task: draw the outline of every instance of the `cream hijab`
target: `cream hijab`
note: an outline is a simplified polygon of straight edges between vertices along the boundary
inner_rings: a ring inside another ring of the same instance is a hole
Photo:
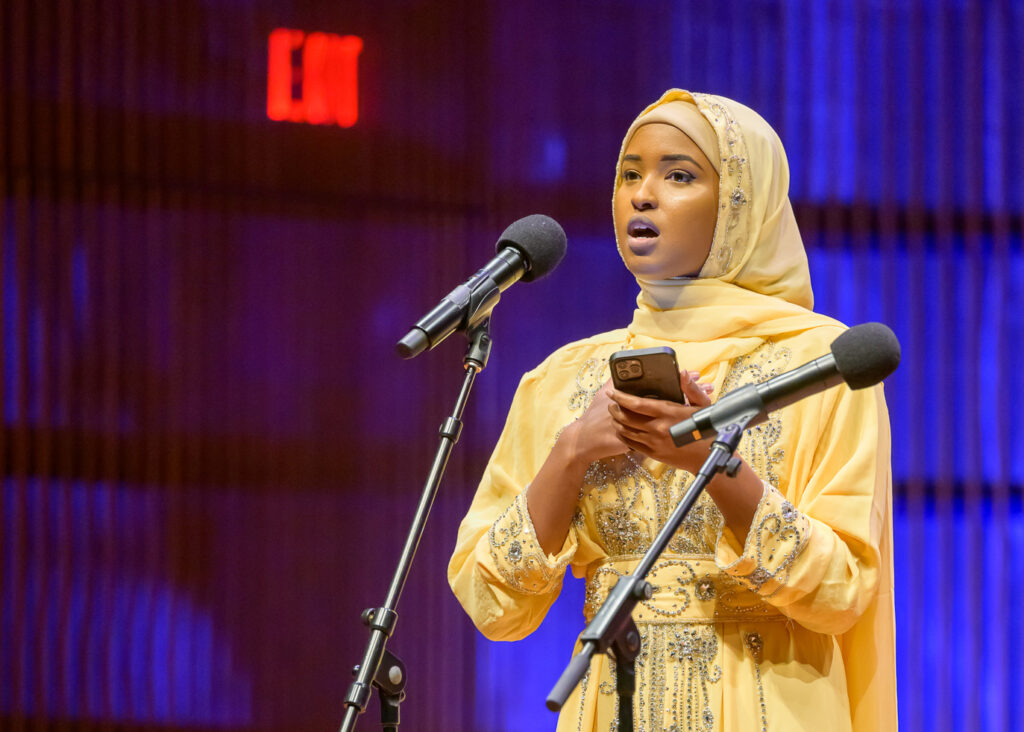
[[[621,181],[621,163],[627,145],[638,128],[650,123],[668,123],[692,138],[719,171],[719,216],[710,253],[699,275],[701,279],[712,278],[762,294],[778,297],[808,309],[814,306],[806,255],[788,196],[789,176],[788,163],[780,139],[765,120],[748,107],[723,97],[672,89],[643,111],[632,123],[623,140],[616,169],[616,190]],[[652,281],[639,280],[642,287],[647,283]]]
[[[755,349],[766,338],[784,333],[793,333],[824,325],[842,325],[835,320],[812,312],[813,296],[806,254],[788,195],[789,173],[785,152],[777,135],[763,118],[748,107],[723,97],[671,89],[638,116],[625,134],[616,168],[616,191],[621,182],[622,156],[635,131],[644,124],[667,123],[683,131],[715,163],[719,173],[719,213],[709,255],[697,277],[655,281],[637,277],[641,290],[631,332],[678,343],[677,350],[692,369],[731,359]]]

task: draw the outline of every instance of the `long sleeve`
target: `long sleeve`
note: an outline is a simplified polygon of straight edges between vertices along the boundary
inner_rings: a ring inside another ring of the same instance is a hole
[[[571,527],[564,545],[557,555],[546,555],[537,541],[525,500],[525,489],[546,458],[558,429],[551,424],[550,410],[541,408],[545,400],[541,392],[546,368],[542,365],[524,376],[515,395],[504,429],[489,462],[470,508],[459,529],[456,547],[448,568],[448,578],[455,595],[480,631],[491,640],[515,640],[526,636],[538,627],[560,591],[566,567],[576,553],[578,543],[576,528]]]
[[[800,454],[792,456],[788,486],[767,486],[742,549],[726,529],[718,543],[716,560],[720,568],[809,630],[838,635],[850,629],[874,599],[883,567],[880,547],[886,527],[890,485],[890,441],[888,418],[881,387],[857,392],[841,387],[822,399],[816,426],[810,414],[789,424],[789,429],[799,429]]]

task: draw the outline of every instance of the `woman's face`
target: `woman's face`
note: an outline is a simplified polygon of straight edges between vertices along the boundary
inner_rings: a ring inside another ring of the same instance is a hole
[[[719,175],[698,146],[685,134],[674,126],[662,123],[651,123],[638,128],[627,145],[621,168],[621,179],[615,193],[614,206],[616,232],[627,268],[635,275],[654,280],[697,275],[710,252],[717,218]]]

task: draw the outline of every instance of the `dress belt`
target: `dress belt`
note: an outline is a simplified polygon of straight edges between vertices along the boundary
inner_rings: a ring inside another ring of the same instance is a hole
[[[683,554],[663,554],[646,578],[654,587],[653,597],[638,603],[632,617],[636,623],[697,623],[785,621],[787,617],[731,576],[720,571],[711,555]],[[592,619],[619,577],[631,573],[643,556],[638,554],[610,557],[588,569],[584,614],[588,622]]]

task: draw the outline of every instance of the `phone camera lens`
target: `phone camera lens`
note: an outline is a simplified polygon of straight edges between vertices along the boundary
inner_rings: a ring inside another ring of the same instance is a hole
[[[640,378],[643,374],[642,365],[639,360],[634,359],[620,362],[616,365],[617,374],[621,380],[630,380]]]

